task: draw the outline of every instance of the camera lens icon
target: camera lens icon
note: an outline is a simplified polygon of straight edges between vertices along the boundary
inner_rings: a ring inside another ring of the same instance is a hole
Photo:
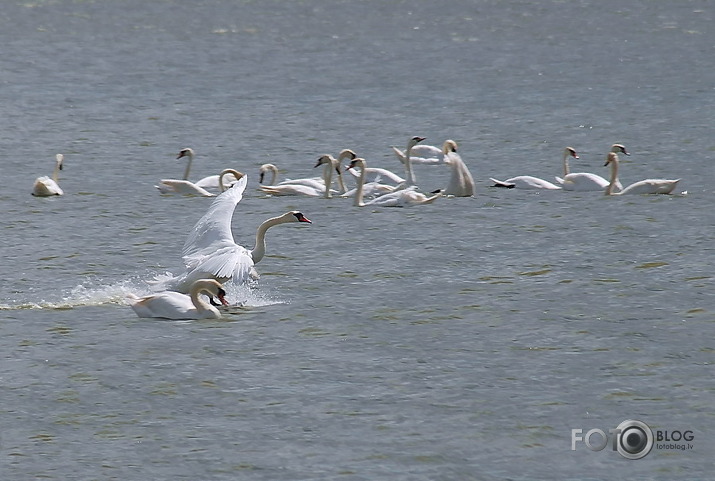
[[[654,441],[654,437],[652,431],[647,424],[641,421],[633,420],[626,420],[619,424],[617,428],[618,432],[617,439],[617,451],[624,457],[628,459],[640,459],[644,457],[651,451]]]

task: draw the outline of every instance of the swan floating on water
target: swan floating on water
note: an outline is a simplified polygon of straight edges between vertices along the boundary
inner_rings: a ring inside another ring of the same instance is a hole
[[[162,277],[150,282],[157,290],[174,290],[186,293],[194,281],[204,278],[213,278],[223,283],[229,280],[239,284],[258,277],[254,265],[262,260],[265,254],[266,246],[265,236],[268,229],[277,225],[294,222],[311,223],[300,211],[290,211],[280,216],[271,218],[263,222],[257,229],[255,246],[251,251],[235,243],[231,229],[232,220],[235,208],[242,198],[247,184],[247,177],[238,172],[239,179],[236,183],[216,198],[202,218],[196,223],[184,244],[182,251],[182,257],[187,270],[179,276]]]
[[[59,173],[63,168],[64,155],[58,153],[55,157],[55,167],[51,178],[47,176],[38,177],[34,182],[32,194],[34,196],[44,197],[51,196],[60,196],[64,194],[58,183],[59,179]]]
[[[221,318],[221,313],[216,307],[205,302],[199,295],[206,294],[212,298],[216,297],[223,306],[229,305],[225,298],[226,293],[221,284],[213,279],[198,279],[191,284],[189,295],[173,291],[167,291],[142,297],[138,297],[132,294],[127,296],[128,302],[137,315],[142,318],[161,318],[178,320],[183,319],[214,319]]]
[[[532,176],[522,175],[510,178],[503,181],[492,178],[489,179],[494,183],[494,187],[512,188],[538,190],[538,189],[549,190],[560,190],[563,188],[543,179]],[[564,156],[575,155],[575,150],[568,148],[564,152]]]
[[[214,197],[217,195],[187,180],[173,179],[162,179],[156,187],[163,193],[172,193],[186,195],[195,195],[207,197]],[[222,192],[236,182],[227,182],[223,180],[226,176],[231,175],[236,179],[242,174],[234,169],[223,169],[221,173],[215,176],[217,179],[217,184]]]
[[[681,179],[670,180],[668,179],[647,179],[636,182],[630,185],[619,192],[612,192],[618,179],[619,156],[614,151],[608,154],[607,160],[604,166],[611,165],[611,176],[609,185],[605,188],[605,195],[612,195],[641,194],[670,194],[676,188],[677,184]]]
[[[416,186],[410,186],[404,189],[398,190],[392,192],[378,197],[367,202],[363,202],[363,189],[365,181],[366,171],[365,159],[360,158],[352,160],[348,168],[361,167],[361,172],[354,201],[354,205],[358,207],[369,206],[394,207],[403,207],[424,204],[429,204],[433,202],[443,194],[440,191],[433,196],[429,197],[424,194],[415,191]]]
[[[569,168],[568,157],[571,156],[576,159],[579,158],[571,147],[567,147],[564,152],[563,162],[564,178],[555,177],[557,183],[561,185],[563,190],[574,191],[604,191],[610,182],[597,174],[583,172],[577,173],[571,173]],[[625,155],[630,155],[622,144],[612,144],[610,152],[622,153]],[[614,188],[619,191],[623,189],[621,183],[617,180]]]
[[[209,197],[216,195],[209,191],[209,189],[222,191],[238,180],[234,175],[235,180],[225,179],[221,178],[221,174],[208,176],[201,179],[195,183],[188,180],[195,154],[192,148],[183,148],[175,159],[188,158],[184,174],[182,179],[161,179],[156,187],[161,193],[167,194],[195,195]],[[232,169],[225,169],[230,173],[236,171]]]
[[[276,185],[274,185],[278,170],[276,166],[272,164],[263,164],[260,169],[259,178],[262,182],[267,172],[272,172],[271,185],[260,185],[259,188],[262,192],[275,196],[303,196],[318,197],[322,196],[329,198],[332,193],[330,189],[332,182],[332,173],[335,168],[333,161],[329,156],[322,156],[318,161],[315,167],[321,165],[325,165],[323,172],[322,179],[308,178],[287,180]]]
[[[469,197],[474,195],[475,190],[475,186],[473,178],[469,170],[459,154],[457,152],[457,145],[455,141],[451,140],[446,140],[443,145],[443,157],[444,161],[450,168],[451,172],[449,182],[443,192],[444,195],[449,195],[459,197]]]

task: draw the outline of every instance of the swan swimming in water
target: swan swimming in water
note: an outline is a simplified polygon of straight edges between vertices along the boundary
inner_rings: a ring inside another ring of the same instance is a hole
[[[561,185],[563,190],[574,191],[604,191],[610,182],[597,174],[589,173],[570,173],[568,158],[569,155],[577,159],[579,158],[571,147],[567,147],[564,153],[563,164],[564,174],[564,178],[555,177],[557,183]],[[630,155],[622,144],[612,144],[610,152],[622,153],[625,155]],[[617,180],[614,188],[619,191],[623,189],[621,183]]]
[[[311,223],[300,211],[290,211],[280,216],[271,218],[263,222],[257,229],[255,247],[249,250],[235,243],[231,229],[231,225],[234,211],[241,199],[247,184],[247,177],[239,172],[239,181],[216,198],[202,218],[194,226],[183,246],[182,257],[187,270],[179,276],[163,276],[149,282],[155,290],[174,290],[185,293],[194,281],[204,278],[212,278],[224,283],[230,279],[235,283],[240,284],[258,276],[253,266],[264,258],[266,247],[265,236],[268,229],[277,225],[294,222]]]
[[[494,178],[489,179],[494,183],[494,187],[512,188],[538,190],[538,189],[551,190],[560,190],[563,188],[543,179],[532,176],[521,175],[504,180],[506,181],[501,181]],[[575,150],[568,148],[564,152],[564,156],[575,155]]]
[[[188,158],[184,174],[182,179],[161,179],[156,187],[162,193],[168,194],[169,193],[186,195],[215,196],[208,189],[223,191],[234,182],[239,179],[231,181],[228,177],[224,180],[220,178],[220,174],[216,175],[207,176],[196,182],[188,181],[195,153],[192,148],[183,148],[175,159],[180,159],[187,156]],[[231,169],[228,172],[236,172]]]
[[[317,165],[325,165],[322,180],[306,178],[285,181],[277,185],[273,185],[277,174],[277,169],[275,165],[271,164],[265,164],[261,166],[260,173],[260,179],[263,180],[266,172],[272,172],[271,185],[260,185],[259,188],[262,192],[275,196],[305,196],[316,197],[323,196],[327,198],[331,196],[332,173],[335,167],[331,159],[326,156],[322,156],[318,161]]]
[[[205,293],[212,298],[216,297],[223,306],[229,305],[225,298],[226,293],[221,284],[213,279],[199,279],[192,283],[189,295],[173,291],[166,291],[140,298],[132,294],[127,296],[128,302],[137,315],[142,318],[161,318],[178,320],[183,319],[214,319],[221,318],[221,313],[216,307],[205,302],[200,295]]]
[[[665,179],[647,179],[636,182],[630,185],[619,192],[612,192],[618,179],[618,174],[619,158],[616,152],[609,152],[605,166],[611,165],[611,176],[609,185],[605,188],[605,195],[612,195],[641,194],[670,194],[676,187],[680,179],[671,180]]]
[[[63,162],[64,158],[63,154],[56,154],[55,167],[51,178],[47,176],[38,177],[34,182],[32,194],[34,196],[46,197],[49,196],[60,196],[64,194],[58,183],[59,179],[59,173],[63,168]]]
[[[195,195],[207,197],[214,197],[217,195],[187,180],[171,179],[162,179],[156,187],[163,193],[172,193],[184,195]],[[222,192],[236,181],[227,183],[224,179],[227,175],[231,175],[237,180],[239,175],[244,175],[233,169],[224,169],[221,173],[216,176],[217,180],[217,184]]]
[[[459,154],[457,152],[457,145],[455,141],[451,140],[446,140],[443,145],[443,155],[444,161],[450,168],[451,173],[447,187],[444,189],[443,194],[458,197],[469,197],[474,195],[475,186],[473,178],[469,170]]]
[[[442,195],[440,191],[433,196],[428,197],[424,194],[415,191],[416,186],[412,186],[386,194],[366,202],[363,201],[363,189],[365,181],[365,160],[361,158],[357,158],[350,162],[349,169],[357,166],[361,168],[361,172],[355,196],[354,205],[358,207],[369,206],[394,207],[403,207],[424,204],[429,204],[433,202]]]

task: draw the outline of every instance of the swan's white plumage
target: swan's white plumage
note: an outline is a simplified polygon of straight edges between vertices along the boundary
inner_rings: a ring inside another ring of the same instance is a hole
[[[59,180],[59,171],[63,169],[63,164],[64,158],[63,154],[56,154],[55,159],[55,166],[52,177],[44,176],[39,177],[34,181],[32,195],[40,197],[55,196],[59,196],[63,195],[63,191],[58,184]]]
[[[446,187],[443,192],[444,195],[448,195],[460,197],[466,197],[473,196],[475,191],[475,186],[473,178],[469,170],[459,154],[457,152],[457,144],[452,140],[446,140],[443,146],[444,163],[448,165],[450,169],[450,178]]]
[[[378,197],[367,202],[362,199],[364,195],[363,191],[365,183],[366,171],[366,165],[365,160],[361,158],[357,158],[352,161],[348,167],[350,169],[357,166],[360,167],[361,171],[355,196],[354,205],[359,207],[368,206],[393,207],[403,207],[424,204],[428,204],[433,202],[442,195],[441,192],[429,197],[422,193],[416,192],[416,186],[409,186]]]
[[[571,173],[569,168],[568,157],[571,156],[576,159],[579,159],[574,149],[567,147],[564,152],[563,162],[564,178],[555,177],[555,181],[562,186],[563,190],[574,191],[604,191],[609,184],[608,180],[596,174],[584,172]],[[626,155],[630,155],[622,144],[612,144],[610,152],[624,153]],[[621,182],[617,180],[615,186],[615,190],[622,190]]]
[[[185,292],[194,281],[203,278],[211,278],[224,282],[230,279],[235,283],[242,283],[257,277],[254,267],[265,255],[265,233],[272,226],[290,222],[311,222],[302,213],[295,211],[287,212],[281,216],[269,219],[263,222],[256,231],[256,244],[253,250],[249,250],[235,243],[231,229],[232,218],[237,204],[241,200],[247,184],[247,177],[239,173],[240,179],[231,187],[216,197],[207,211],[195,225],[184,244],[182,251],[182,256],[186,269],[181,275],[158,278],[152,283],[155,289],[164,289]]]
[[[557,186],[552,183],[542,179],[531,176],[516,176],[502,181],[492,178],[489,179],[494,183],[495,187],[517,188],[522,189],[532,189],[557,190],[561,190],[561,187]]]
[[[619,156],[614,151],[608,154],[607,160],[604,166],[611,165],[611,177],[609,185],[605,190],[606,195],[650,194],[670,194],[676,187],[680,179],[647,179],[636,182],[630,185],[619,192],[612,192],[618,179]]]
[[[199,279],[192,283],[190,290],[190,295],[172,291],[161,292],[156,294],[142,297],[131,295],[127,296],[127,301],[138,316],[144,318],[191,319],[221,318],[221,313],[217,308],[207,303],[199,297],[202,292],[217,298],[224,305],[229,305],[225,299],[225,292],[220,283],[212,279]]]

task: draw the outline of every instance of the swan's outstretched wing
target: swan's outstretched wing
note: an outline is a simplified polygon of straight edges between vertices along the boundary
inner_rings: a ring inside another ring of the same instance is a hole
[[[411,162],[414,164],[439,165],[444,163],[444,155],[441,148],[430,145],[419,144],[412,147],[411,154]],[[393,152],[403,165],[406,157],[403,151],[393,146]]]
[[[224,192],[218,195],[202,218],[196,223],[183,246],[182,255],[185,258],[203,254],[208,254],[223,247],[235,246],[231,226],[232,219],[235,208],[242,198],[247,184],[247,175],[243,177]]]

